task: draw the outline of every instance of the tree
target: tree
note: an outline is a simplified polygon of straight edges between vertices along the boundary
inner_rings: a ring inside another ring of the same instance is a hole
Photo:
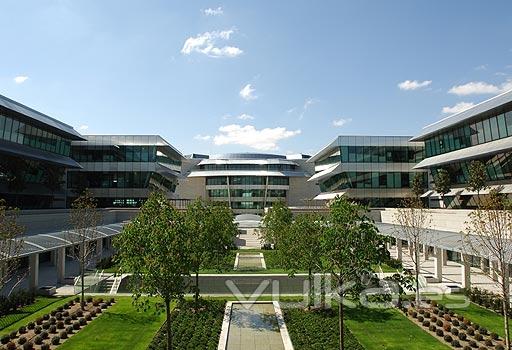
[[[237,234],[237,225],[234,223],[232,211],[225,205],[204,202],[200,199],[189,204],[185,216],[185,224],[189,239],[188,247],[190,255],[191,270],[195,275],[194,296],[196,308],[198,307],[199,293],[199,270],[206,266],[210,267],[215,265],[220,266],[220,260],[228,254],[233,244],[233,240]]]
[[[182,299],[187,287],[185,277],[189,276],[190,266],[190,258],[188,250],[188,234],[186,229],[184,216],[174,208],[164,194],[157,192],[153,192],[142,206],[139,213],[123,230],[115,239],[114,244],[118,251],[118,259],[121,270],[132,272],[131,283],[133,294],[134,304],[138,309],[147,310],[149,306],[149,297],[158,296],[163,300],[163,304],[157,302],[156,307],[157,313],[165,309],[166,317],[167,349],[172,349],[171,316],[171,301]]]
[[[326,228],[324,216],[314,213],[298,214],[295,219],[281,240],[279,252],[282,256],[282,260],[286,268],[291,270],[291,277],[299,270],[305,269],[308,271],[309,291],[308,310],[313,304],[314,299],[313,290],[313,272],[316,271],[324,272],[324,268],[322,251],[319,247],[319,243],[322,239]]]
[[[412,180],[410,187],[412,192],[416,198],[420,198],[420,196],[424,193],[425,189],[424,173],[422,172],[416,172]]]
[[[478,204],[480,206],[480,191],[486,187],[487,177],[487,173],[485,165],[481,161],[473,161],[469,164],[468,171],[467,189],[474,192],[477,192]]]
[[[451,184],[451,180],[449,172],[445,169],[440,168],[442,169],[438,169],[434,177],[434,190],[440,194],[442,198],[442,199],[444,203],[444,195],[449,192],[450,192]]]
[[[0,290],[2,290],[15,274],[19,266],[19,261],[16,257],[19,253],[23,245],[23,240],[21,237],[24,231],[23,227],[17,223],[17,219],[19,213],[17,209],[8,207],[4,200],[0,199]]]
[[[70,219],[72,230],[68,234],[68,240],[77,244],[77,246],[73,246],[69,255],[79,263],[80,272],[81,294],[81,301],[82,309],[84,306],[84,291],[85,269],[96,257],[96,241],[98,238],[95,229],[99,224],[101,220],[100,214],[97,209],[96,204],[96,200],[89,191],[85,191],[84,193],[73,201],[71,206]],[[76,237],[78,234],[78,240]]]
[[[339,324],[340,350],[344,350],[344,342],[343,305],[345,295],[349,292],[354,292],[361,287],[361,277],[371,270],[372,264],[377,263],[381,255],[380,251],[383,244],[383,237],[379,236],[373,222],[366,214],[367,209],[342,197],[338,197],[330,204],[329,223],[320,245],[324,255],[327,269],[336,282],[339,301]]]
[[[470,252],[480,255],[488,256],[491,264],[497,263],[501,277],[497,282],[502,299],[506,348],[510,349],[509,319],[510,299],[509,272],[509,264],[512,259],[512,207],[510,202],[502,197],[496,190],[491,190],[488,197],[484,199],[479,208],[469,214],[469,220],[466,224],[464,247]]]
[[[273,202],[271,209],[270,207],[267,212],[264,216],[262,220],[261,234],[260,239],[264,240],[267,243],[273,244],[277,248],[279,244],[280,238],[284,235],[286,230],[290,227],[293,219],[293,216],[290,209],[286,205],[283,201]]]
[[[394,216],[394,221],[399,225],[398,228],[408,242],[411,253],[411,257],[414,267],[416,301],[417,305],[420,305],[420,298],[419,277],[421,264],[420,257],[420,252],[421,242],[426,243],[425,240],[428,240],[430,236],[428,233],[432,220],[431,214],[424,208],[420,200],[416,198],[408,198],[403,201],[402,206],[398,208]]]

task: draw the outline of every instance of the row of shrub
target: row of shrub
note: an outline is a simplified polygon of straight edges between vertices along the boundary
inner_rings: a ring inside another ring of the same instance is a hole
[[[8,296],[0,295],[0,317],[12,313],[16,312],[19,308],[35,303],[35,294],[28,291],[21,291],[17,291],[12,293]]]
[[[433,307],[430,311],[423,309],[416,310],[413,302],[409,308],[402,308],[403,311],[410,316],[417,319],[420,324],[443,339],[453,347],[462,347],[460,341],[465,341],[469,344],[463,347],[463,350],[468,350],[477,348],[503,350],[504,348],[502,344],[496,344],[495,342],[500,340],[496,333],[489,333],[487,329],[472,322],[464,316],[455,314],[455,313],[442,305],[438,305],[436,301],[427,300]],[[485,347],[480,347],[477,342],[485,344]]]
[[[5,345],[5,349],[17,349],[18,344],[24,350],[32,350],[35,345],[40,345],[42,350],[46,349],[50,349],[50,344],[43,342],[49,338],[51,345],[58,345],[62,339],[67,339],[68,336],[79,330],[105,309],[115,302],[114,298],[105,301],[101,298],[95,299],[87,298],[87,303],[92,303],[95,308],[86,314],[80,309],[70,313],[68,310],[81,300],[77,297],[73,300],[69,301],[53,310],[49,313],[37,318],[34,322],[30,322],[25,326],[20,327],[17,331],[13,331],[7,335],[0,336],[0,343]],[[29,342],[26,336],[29,331],[33,331],[35,335]]]
[[[464,294],[474,303],[486,308],[494,311],[498,313],[503,314],[503,298],[498,294],[483,289],[477,288],[473,288],[469,289],[465,289]],[[509,310],[509,317],[512,317],[512,310]]]

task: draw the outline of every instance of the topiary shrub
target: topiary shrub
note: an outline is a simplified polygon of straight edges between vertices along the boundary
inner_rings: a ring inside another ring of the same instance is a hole
[[[31,342],[26,342],[23,346],[23,350],[31,350],[35,349],[33,347],[33,343]]]
[[[45,343],[46,344],[42,344],[41,346],[41,350],[50,350],[50,345]]]
[[[426,311],[425,310],[424,317],[426,318],[430,318],[431,316],[430,312]]]
[[[63,316],[61,312],[57,312],[55,316],[56,320],[62,320],[63,318]]]
[[[51,325],[52,324],[56,324],[56,320],[57,321],[55,317],[50,317],[49,321]]]
[[[91,316],[92,317],[96,317],[96,312],[97,311],[93,310],[89,313]]]
[[[63,321],[58,321],[56,325],[56,328],[59,329],[64,329],[65,326]]]
[[[444,336],[444,333],[442,329],[437,329],[436,331],[436,335],[440,336],[440,337]]]
[[[56,310],[52,310],[50,313],[50,317],[51,315],[52,317],[56,315],[57,311]]]
[[[488,334],[488,330],[486,328],[482,327],[479,328],[479,333],[483,335],[487,335]]]
[[[43,323],[42,328],[46,330],[49,329],[50,325],[49,321],[47,321]]]
[[[18,339],[18,344],[21,345],[25,344],[27,340],[24,336],[20,336]]]
[[[444,331],[449,332],[450,332],[452,327],[451,326],[449,323],[444,323],[443,326]]]
[[[465,330],[467,330],[468,326],[466,324],[462,323],[458,326],[462,329]]]
[[[431,322],[436,322],[437,321],[437,317],[436,316],[432,316],[430,319]]]
[[[456,314],[454,312],[450,310],[449,312],[448,312],[451,317],[452,317]]]
[[[113,297],[111,297],[109,301],[111,302],[109,303],[115,303],[115,298]]]
[[[483,336],[481,334],[477,334],[473,337],[478,341],[482,341],[483,340]]]
[[[459,340],[455,339],[453,339],[451,343],[452,347],[459,348],[461,346]]]
[[[467,345],[463,347],[463,350],[471,350],[473,349],[469,346]]]
[[[13,331],[9,334],[10,338],[11,339],[15,339],[17,336],[17,331]]]
[[[459,322],[457,319],[453,319],[452,322],[453,325],[455,326],[459,326],[460,323]]]
[[[10,341],[10,337],[9,335],[5,335],[1,337],[0,340],[1,344],[5,344],[4,345],[8,343]]]
[[[486,339],[484,343],[486,346],[492,346],[493,344],[492,340],[488,339]]]
[[[476,330],[479,330],[480,327],[479,324],[475,324],[477,323],[473,324],[473,328]]]
[[[456,327],[452,327],[451,329],[451,333],[455,335],[456,337],[459,333],[459,331]]]
[[[36,336],[34,339],[34,343],[37,345],[41,345],[43,341],[42,337],[40,336]]]
[[[479,347],[478,346],[476,342],[477,341],[472,340],[471,339],[468,343],[470,347],[475,348]]]
[[[447,314],[446,314],[443,316],[446,321],[451,322],[451,317]]]
[[[49,333],[55,334],[57,330],[57,329],[56,325],[51,325],[49,328]]]
[[[17,348],[16,344],[12,342],[10,342],[6,345],[6,349],[9,350],[16,350]]]
[[[66,326],[66,331],[68,334],[72,334],[74,330],[73,327],[74,326],[68,326],[67,328]]]
[[[64,318],[69,316],[69,311],[65,310],[67,311],[63,311],[62,314],[62,315]]]
[[[60,343],[60,337],[58,336],[54,336],[51,341],[52,345],[59,345]]]
[[[27,328],[30,330],[34,329],[35,328],[35,324],[34,322],[30,322],[27,324]]]
[[[108,306],[104,303],[103,303],[101,304],[100,305],[101,309],[106,309],[107,307]],[[413,315],[413,317],[417,317],[418,313],[417,315],[417,312],[414,312]],[[416,315],[416,316],[414,315],[415,313]]]
[[[75,330],[79,330],[80,328],[80,323],[77,321],[76,320],[73,324],[73,329]]]
[[[50,316],[49,314],[44,314],[42,318],[44,319],[42,320],[49,320]]]
[[[68,333],[65,331],[61,331],[59,334],[60,338],[63,339],[67,339],[68,337]]]
[[[424,327],[429,327],[430,326],[430,322],[428,320],[424,320],[422,324]]]
[[[36,324],[39,325],[41,325],[43,323],[44,319],[42,317],[38,317],[36,320]]]
[[[83,317],[83,312],[81,309],[76,311],[76,315],[78,318]]]
[[[475,333],[473,328],[471,327],[470,326],[467,330],[467,334],[472,335],[470,336],[474,336]]]
[[[454,340],[453,339],[449,334],[445,335],[444,336],[444,340],[449,343],[450,343]]]
[[[85,326],[87,324],[87,320],[86,322],[85,318],[81,318],[80,317],[79,322],[81,326]]]
[[[92,318],[91,314],[86,314],[85,317],[86,321],[91,321],[92,319]]]
[[[42,330],[42,327],[40,326],[36,326],[34,330],[35,335],[36,334],[40,334]]]
[[[20,328],[19,326],[18,332],[21,334],[25,334],[27,331],[25,326],[21,326]]]
[[[490,335],[491,339],[496,340],[500,339],[499,338],[498,334],[493,332],[492,331]]]
[[[48,337],[48,332],[46,331],[42,331],[40,335],[43,339],[47,339]]]
[[[76,320],[78,317],[76,313],[72,313],[71,315],[71,319],[74,320]]]
[[[438,319],[436,323],[437,326],[442,327],[443,325],[443,321]]]
[[[66,324],[70,324],[72,323],[72,319],[71,317],[67,317],[64,319],[64,323]]]
[[[98,314],[102,313],[102,312],[101,308],[96,308],[95,310],[96,314]]]
[[[459,339],[463,341],[467,339],[467,337],[466,333],[465,333],[461,331],[458,335]]]
[[[417,318],[419,322],[423,322],[424,318],[424,317],[420,315],[419,314]]]
[[[457,319],[460,321],[463,321],[464,319],[465,318],[461,315],[457,315]]]
[[[495,346],[495,350],[504,350],[504,346],[500,344],[499,344]]]

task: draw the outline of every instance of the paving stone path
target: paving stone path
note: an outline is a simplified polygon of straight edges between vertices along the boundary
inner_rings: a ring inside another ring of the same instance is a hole
[[[272,303],[257,303],[250,306],[234,303],[232,308],[227,345],[227,350],[284,350],[284,347],[273,305]]]
[[[237,266],[234,267],[238,270],[251,270],[253,271],[258,270],[262,270],[266,269],[264,258],[262,253],[238,253],[238,261]]]

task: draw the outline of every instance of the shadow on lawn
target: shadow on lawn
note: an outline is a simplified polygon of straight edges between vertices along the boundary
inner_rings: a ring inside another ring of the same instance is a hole
[[[372,309],[360,306],[356,308],[345,308],[345,314],[348,319],[359,322],[386,322],[396,317],[396,314],[393,313],[392,309]]]

